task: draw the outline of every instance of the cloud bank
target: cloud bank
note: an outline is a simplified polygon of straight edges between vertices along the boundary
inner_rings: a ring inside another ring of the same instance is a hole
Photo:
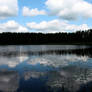
[[[16,0],[0,0],[0,19],[4,19],[8,17],[17,16],[18,12],[18,1]]]
[[[92,18],[92,4],[87,2],[86,0],[57,0],[59,1],[55,0],[47,0],[45,3],[45,4],[50,11],[50,15],[54,15],[59,17],[60,18],[68,20],[75,20],[81,17],[82,18]]]
[[[39,23],[34,22],[28,23],[27,22],[27,27],[28,27],[32,30],[37,30],[35,31],[40,32],[49,33],[47,32],[51,33],[52,31],[52,33],[59,32],[75,32],[81,30],[85,30],[89,29],[88,25],[87,24],[83,24],[79,26],[78,25],[70,24],[67,22],[63,21],[63,22],[59,20],[54,20],[50,21],[43,21]]]
[[[5,32],[29,32],[27,28],[22,26],[16,22],[12,20],[10,21],[9,21],[5,23],[1,23],[0,26],[0,33]]]

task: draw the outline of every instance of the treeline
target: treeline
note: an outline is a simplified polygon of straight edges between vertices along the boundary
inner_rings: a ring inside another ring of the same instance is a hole
[[[47,34],[43,33],[8,33],[10,32],[4,33],[0,33],[0,45],[17,45],[15,44],[20,45],[24,45],[39,44],[92,44],[92,29],[85,31],[78,31],[75,33],[45,33]]]

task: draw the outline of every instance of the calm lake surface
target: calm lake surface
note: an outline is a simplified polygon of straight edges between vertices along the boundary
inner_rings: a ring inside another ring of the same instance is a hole
[[[71,45],[70,45],[32,45],[27,46],[0,46],[0,92],[92,92],[92,46]]]

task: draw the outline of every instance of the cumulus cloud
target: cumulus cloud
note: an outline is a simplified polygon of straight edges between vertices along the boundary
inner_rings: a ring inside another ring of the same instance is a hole
[[[75,32],[79,30],[86,30],[90,28],[86,25],[88,24],[84,24],[77,26],[79,25],[69,24],[68,22],[64,21],[63,22],[59,20],[53,20],[51,21],[43,21],[39,23],[34,22],[28,23],[27,22],[27,27],[28,27],[33,30],[36,30],[38,32],[47,32],[45,33],[50,32],[48,33],[54,32],[52,33],[59,32]]]
[[[33,16],[42,15],[46,15],[46,11],[44,10],[38,10],[37,8],[31,9],[27,8],[29,7],[24,7],[23,10],[23,16]]]
[[[47,0],[45,3],[49,10],[50,10],[50,14],[53,15],[58,16],[63,19],[70,20],[75,20],[79,18],[79,17],[84,18],[92,18],[92,4],[87,2],[88,1],[82,0],[57,0],[59,1],[55,0]]]
[[[18,4],[17,0],[0,0],[0,19],[4,19],[8,17],[15,16],[18,14]]]
[[[0,33],[5,32],[28,32],[28,29],[26,27],[22,26],[16,22],[12,20],[10,21],[9,21],[5,23],[1,23],[0,26]]]

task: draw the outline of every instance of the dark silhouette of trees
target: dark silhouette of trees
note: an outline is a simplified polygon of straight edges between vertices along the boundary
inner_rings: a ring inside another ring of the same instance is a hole
[[[92,44],[92,29],[85,31],[78,31],[74,33],[8,33],[10,32],[5,33],[1,33],[0,36],[0,45],[17,45],[15,44],[20,45],[24,45],[39,44]]]

